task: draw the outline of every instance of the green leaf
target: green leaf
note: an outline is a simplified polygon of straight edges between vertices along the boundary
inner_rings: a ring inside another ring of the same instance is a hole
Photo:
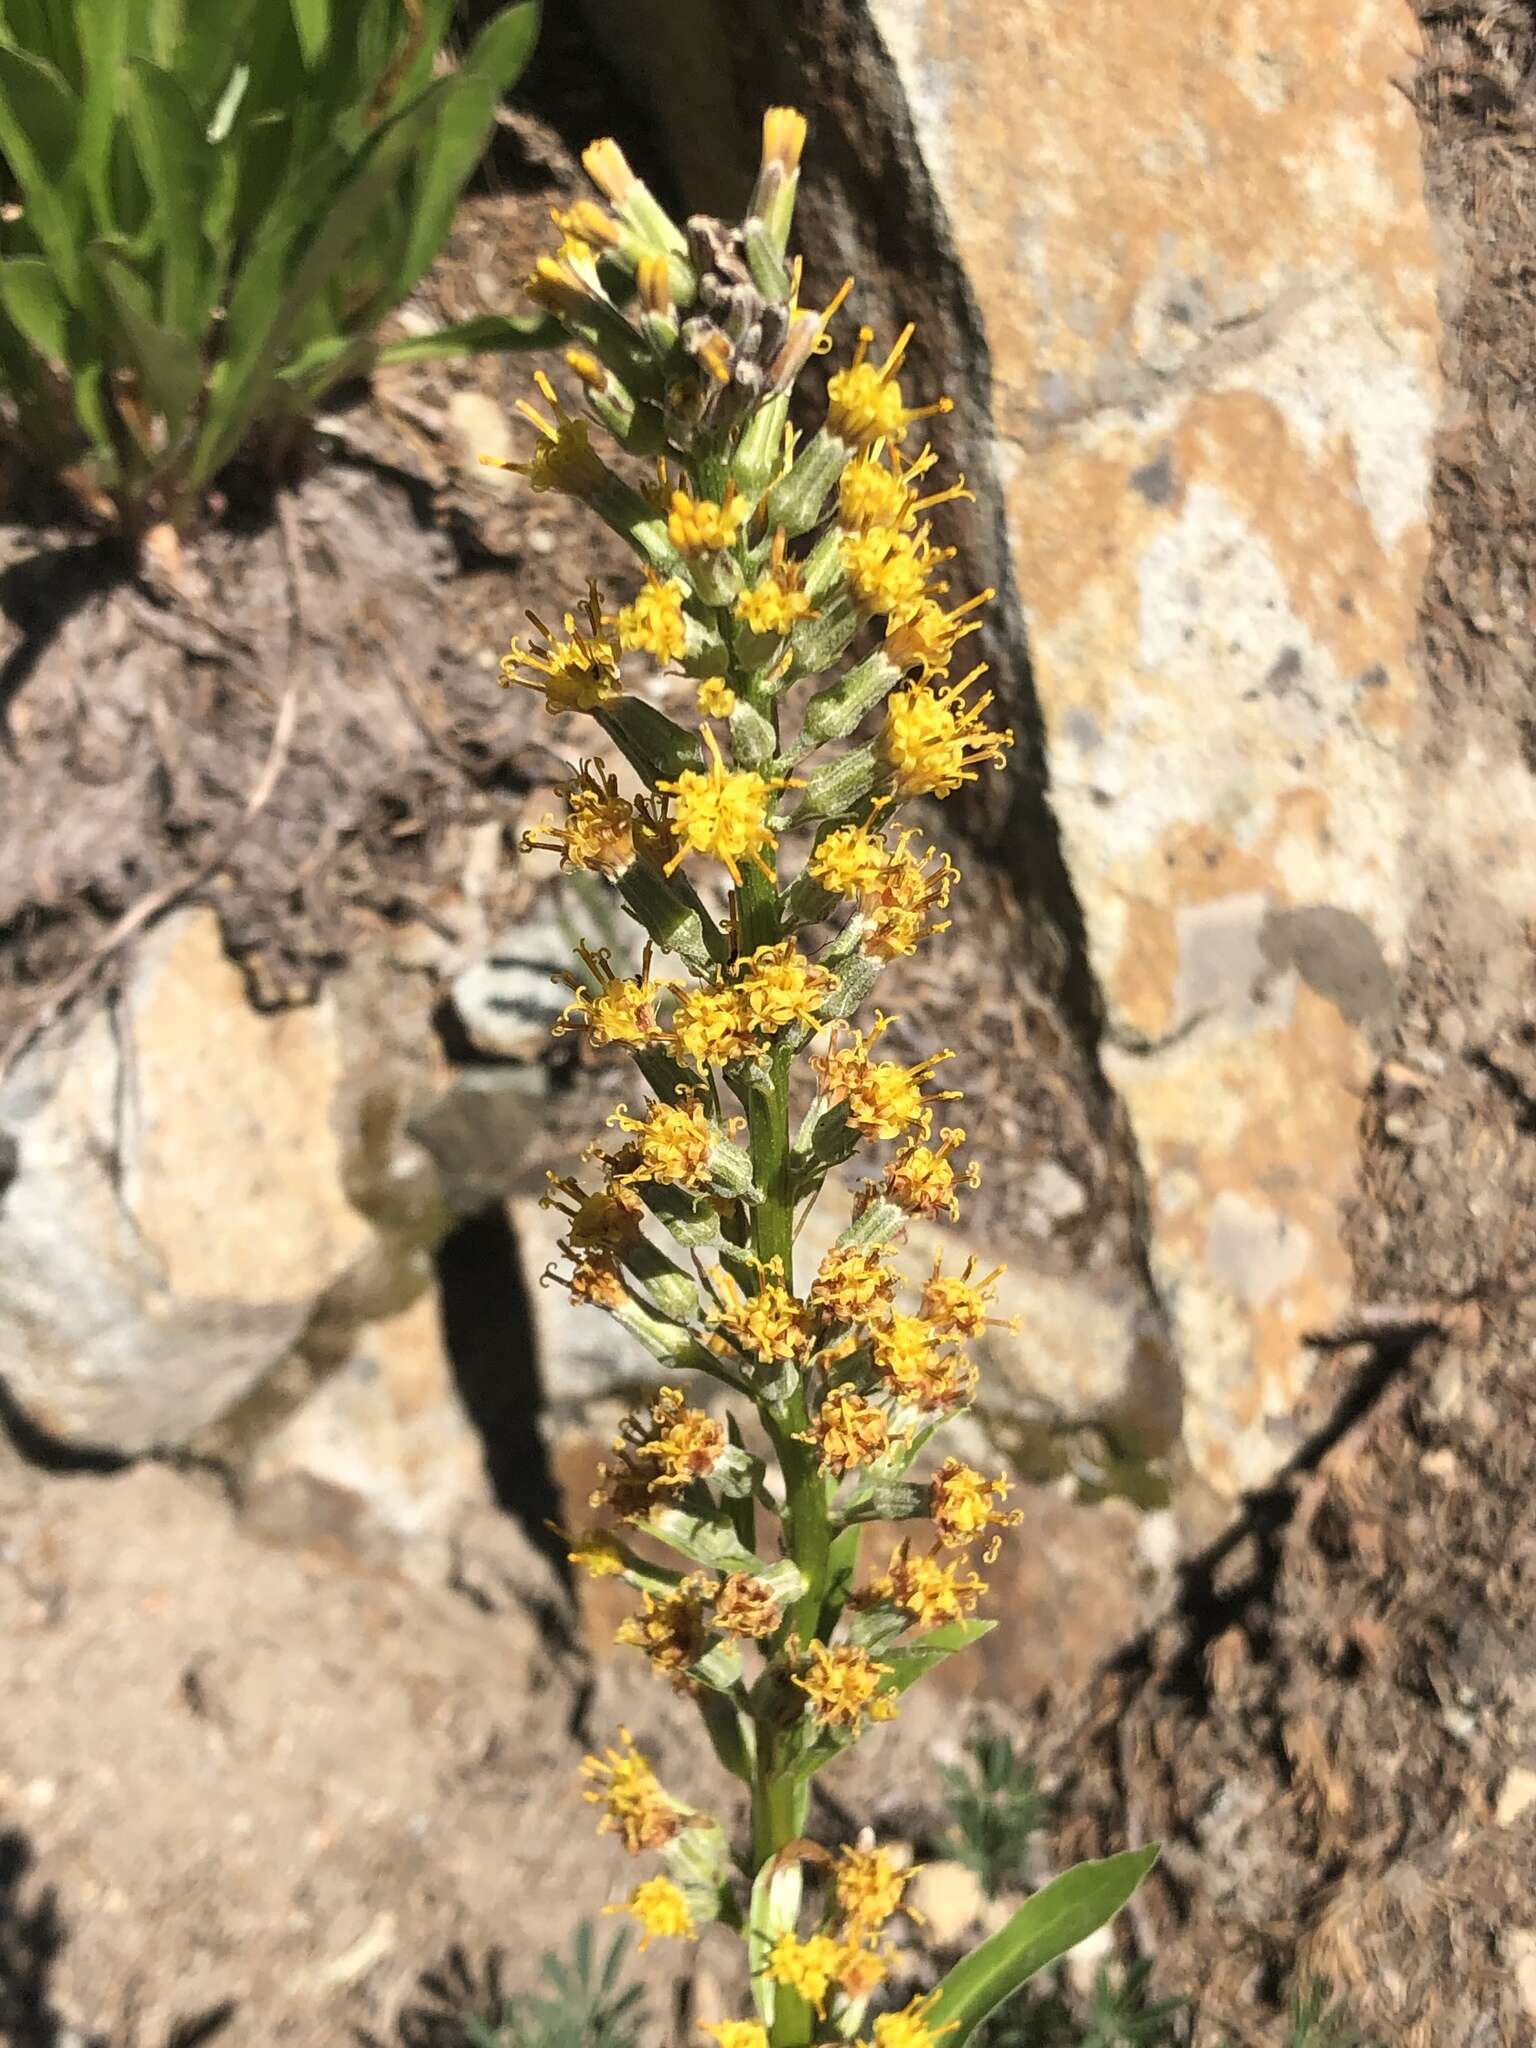
[[[64,191],[65,173],[74,154],[79,128],[79,104],[56,69],[21,50],[0,43],[0,149],[23,195],[25,223],[51,264],[63,293],[78,304],[82,280],[79,233]]]
[[[424,142],[415,172],[414,215],[392,282],[394,295],[401,299],[415,286],[447,236],[459,194],[482,155],[494,115],[497,94],[489,80],[460,73],[441,102],[431,136]]]
[[[177,79],[140,57],[131,60],[126,81],[127,115],[138,159],[153,201],[160,246],[159,316],[167,326],[185,333],[200,333],[206,321],[210,297],[201,220],[211,181],[212,153],[189,97]]]
[[[98,233],[109,234],[118,229],[111,179],[113,138],[121,107],[122,75],[128,48],[127,0],[75,0],[75,17],[84,59],[84,69],[77,141],[73,169],[88,197]]]
[[[514,318],[497,314],[485,314],[418,336],[410,336],[381,345],[375,352],[374,361],[380,365],[433,360],[483,353],[546,349],[557,344],[564,332],[551,316],[533,315]]]
[[[329,42],[331,25],[329,0],[289,0],[305,68],[311,71],[324,56]]]
[[[884,1689],[898,1694],[906,1691],[938,1663],[979,1641],[997,1625],[994,1620],[972,1620],[947,1624],[926,1632],[917,1644],[882,1652],[879,1661],[891,1668],[893,1682]]]
[[[203,365],[198,348],[188,334],[155,321],[147,287],[118,248],[99,240],[87,250],[119,319],[128,351],[145,395],[164,417],[169,437],[179,436],[200,394],[203,383]]]
[[[195,488],[204,486],[238,448],[252,417],[275,381],[290,336],[315,295],[331,282],[435,113],[436,89],[376,134],[350,179],[336,191],[298,261],[292,261],[296,209],[305,206],[302,189],[288,194],[282,211],[269,224],[269,240],[247,263],[232,298],[226,323],[229,354],[222,367],[209,417],[188,481]],[[311,191],[307,209],[312,214],[317,199]]]
[[[464,58],[461,67],[462,72],[488,79],[498,98],[508,92],[521,76],[534,49],[539,32],[541,11],[540,0],[520,0],[520,4],[511,5],[486,25]]]
[[[67,325],[69,309],[57,285],[52,268],[44,257],[23,255],[9,258],[0,265],[0,304],[30,346],[49,363],[61,367],[67,363]]]
[[[979,2024],[1035,1975],[1108,1922],[1127,1901],[1157,1860],[1159,1849],[1154,1845],[1102,1860],[1077,1865],[1040,1891],[996,1934],[956,1965],[942,1980],[934,2007],[925,2017],[930,2030],[944,2038],[947,2048],[962,2048]]]

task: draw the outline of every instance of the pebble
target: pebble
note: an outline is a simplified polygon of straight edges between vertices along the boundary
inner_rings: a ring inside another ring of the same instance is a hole
[[[1495,1820],[1500,1827],[1508,1827],[1520,1819],[1536,1800],[1536,1771],[1526,1766],[1513,1766],[1507,1774],[1498,1794],[1495,1809]]]

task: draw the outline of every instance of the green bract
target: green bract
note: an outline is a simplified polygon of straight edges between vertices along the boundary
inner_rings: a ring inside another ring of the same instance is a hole
[[[0,0],[0,150],[8,203],[0,217],[0,371],[15,436],[35,459],[82,472],[86,487],[110,497],[130,531],[162,518],[184,523],[221,467],[256,435],[290,432],[335,385],[382,362],[530,344],[545,323],[493,316],[381,346],[378,326],[420,280],[447,235],[456,201],[484,148],[498,101],[523,69],[538,32],[538,0],[506,7],[446,75],[436,75],[453,0],[115,0]]]

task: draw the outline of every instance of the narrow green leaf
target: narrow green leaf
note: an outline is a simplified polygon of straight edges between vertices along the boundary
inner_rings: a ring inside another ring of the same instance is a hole
[[[177,79],[141,57],[130,61],[126,83],[126,109],[135,149],[154,203],[160,242],[159,316],[168,327],[187,333],[200,332],[206,320],[210,297],[201,221],[213,170],[212,151],[190,100]]]
[[[925,2017],[928,2027],[951,2048],[961,2048],[985,2019],[1035,1975],[1104,1925],[1127,1901],[1157,1860],[1159,1849],[1154,1845],[1106,1859],[1077,1865],[1041,1890],[996,1934],[956,1965],[941,1982],[935,2006]]]
[[[899,1694],[905,1692],[938,1663],[979,1641],[997,1625],[994,1620],[973,1620],[952,1623],[927,1631],[917,1644],[881,1652],[879,1661],[891,1668],[893,1683],[886,1689]]]
[[[330,38],[331,25],[329,0],[290,0],[291,12],[306,69],[313,69],[325,55]]]
[[[202,390],[203,366],[196,342],[189,334],[156,321],[147,286],[118,248],[99,240],[87,250],[117,315],[126,348],[144,394],[164,418],[169,437],[179,436]]]
[[[57,285],[52,268],[44,257],[23,255],[9,258],[0,265],[0,305],[31,347],[50,364],[62,368],[67,362],[67,325],[69,309]]]
[[[77,143],[73,168],[87,195],[98,234],[112,234],[121,225],[115,217],[111,176],[113,137],[120,112],[123,70],[128,48],[128,0],[74,0],[75,17],[84,63]]]
[[[414,171],[413,218],[391,283],[395,299],[403,298],[418,282],[447,236],[460,192],[482,155],[494,116],[497,92],[489,80],[462,73],[450,82],[451,90],[443,97],[430,136],[425,139]]]
[[[514,318],[497,314],[485,314],[418,336],[410,336],[381,345],[374,356],[379,365],[432,360],[491,352],[510,352],[550,348],[562,338],[563,331],[551,316],[533,315]]]
[[[195,488],[206,484],[236,450],[266,391],[274,385],[289,339],[310,302],[333,278],[435,113],[435,90],[377,132],[350,180],[336,190],[297,263],[290,261],[295,225],[290,212],[305,196],[297,191],[270,225],[273,247],[257,253],[245,267],[232,298],[226,323],[229,353],[217,380],[214,399],[189,480]],[[324,186],[317,180],[309,205],[324,204]]]
[[[486,25],[464,58],[461,71],[488,79],[499,99],[514,86],[528,63],[538,38],[541,12],[540,0],[519,0],[519,4],[510,5]]]
[[[79,130],[79,103],[56,69],[18,49],[0,43],[0,149],[24,198],[24,222],[51,263],[65,295],[78,304],[81,280],[79,223],[68,201],[65,174],[72,159]]]

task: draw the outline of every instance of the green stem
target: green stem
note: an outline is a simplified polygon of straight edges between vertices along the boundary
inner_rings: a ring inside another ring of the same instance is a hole
[[[797,1391],[779,1417],[764,1415],[782,1471],[785,1493],[783,1548],[802,1573],[806,1588],[791,1617],[793,1630],[804,1643],[816,1632],[826,1589],[830,1535],[825,1486],[813,1446],[796,1441],[809,1419],[804,1393]],[[794,1287],[794,1205],[792,1188],[789,1083],[790,1054],[781,1051],[772,1062],[768,1087],[752,1089],[746,1102],[754,1179],[763,1196],[752,1213],[753,1250],[760,1263],[777,1262],[784,1286]],[[773,1729],[759,1725],[753,1791],[753,1874],[804,1831],[808,1789],[782,1773]],[[738,950],[744,955],[779,938],[780,915],[777,888],[766,875],[748,867],[738,894]],[[772,2048],[803,2048],[814,2039],[813,2011],[795,1994],[781,1991],[770,2036]]]

